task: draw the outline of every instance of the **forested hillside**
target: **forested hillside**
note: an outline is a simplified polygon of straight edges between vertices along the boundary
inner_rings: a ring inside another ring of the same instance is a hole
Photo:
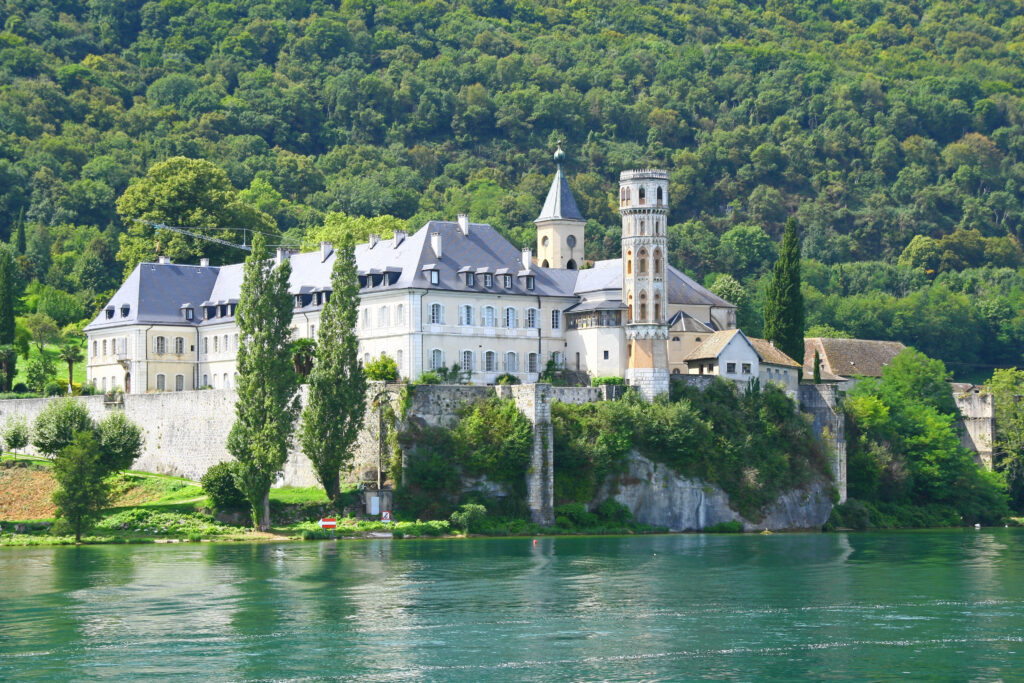
[[[617,257],[619,229],[614,200],[618,171],[628,167],[670,168],[672,261],[742,302],[744,327],[757,334],[763,281],[785,220],[794,214],[802,230],[808,331],[899,339],[947,362],[962,377],[988,376],[992,366],[1024,363],[1024,255],[1019,244],[1024,220],[1024,3],[1017,0],[937,2],[741,2],[490,1],[444,2],[273,0],[151,0],[0,0],[0,238],[13,242],[31,292],[73,291],[87,315],[136,260],[160,253],[238,260],[240,254],[153,231],[135,218],[202,227],[235,241],[244,225],[298,244],[325,223],[344,224],[347,216],[394,216],[416,228],[429,218],[452,218],[462,210],[527,245],[553,169],[549,154],[559,138],[568,152],[567,174],[588,223],[588,258]]]

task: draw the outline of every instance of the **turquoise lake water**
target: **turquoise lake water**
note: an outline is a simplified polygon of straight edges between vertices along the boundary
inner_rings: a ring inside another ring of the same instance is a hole
[[[0,680],[108,679],[461,681],[660,680],[1021,680],[1024,672],[1024,531],[1000,529],[849,534],[701,535],[538,539],[351,541],[249,545],[211,544],[0,549]]]

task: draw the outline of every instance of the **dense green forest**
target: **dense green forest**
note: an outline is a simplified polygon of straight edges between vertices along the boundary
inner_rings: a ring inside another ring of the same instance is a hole
[[[230,0],[216,3],[191,0],[0,0],[0,238],[13,244],[34,302],[55,291],[72,292],[87,317],[133,262],[160,253],[238,261],[241,253],[153,230],[136,219],[199,227],[238,242],[245,227],[297,245],[326,223],[350,217],[392,216],[413,227],[463,211],[527,245],[553,169],[549,154],[558,138],[569,152],[566,171],[588,223],[588,258],[617,257],[619,232],[614,200],[618,171],[635,166],[669,168],[673,262],[742,300],[747,329],[758,334],[764,283],[785,219],[795,215],[802,232],[808,331],[901,340],[945,361],[958,377],[986,378],[994,367],[1024,363],[1024,255],[1019,244],[1024,220],[1024,6],[1019,0],[706,2],[516,1]]]

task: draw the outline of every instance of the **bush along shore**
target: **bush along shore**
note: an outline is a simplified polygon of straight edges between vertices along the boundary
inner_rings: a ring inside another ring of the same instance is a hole
[[[450,519],[419,520],[399,518],[390,524],[358,515],[361,495],[351,486],[339,498],[339,505],[332,506],[319,488],[278,488],[271,491],[271,529],[267,532],[254,532],[249,525],[244,505],[218,509],[199,483],[173,477],[127,472],[111,476],[111,504],[80,541],[85,544],[176,543],[195,542],[251,542],[388,537],[399,539],[452,537],[472,535],[509,536],[658,533],[666,530],[631,522],[626,511],[606,506],[601,514],[588,513],[582,506],[571,505],[559,510],[560,526],[544,527],[520,519],[489,515],[483,506],[467,505]],[[75,536],[65,519],[55,517],[51,498],[54,488],[49,461],[5,456],[0,469],[0,546],[74,545]],[[335,531],[322,530],[317,522],[323,517],[336,517],[339,525]],[[17,517],[18,511],[37,512],[33,516]],[[29,486],[35,493],[25,493]]]

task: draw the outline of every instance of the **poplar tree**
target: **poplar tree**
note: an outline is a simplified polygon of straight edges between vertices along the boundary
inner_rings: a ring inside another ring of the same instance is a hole
[[[799,363],[803,363],[804,351],[804,310],[801,289],[800,260],[800,243],[797,232],[795,219],[791,217],[786,224],[779,256],[774,266],[772,279],[766,291],[764,307],[764,337],[773,342],[775,346]]]
[[[318,333],[315,364],[308,377],[308,396],[302,419],[300,438],[303,451],[312,462],[318,478],[332,502],[336,500],[340,490],[339,471],[352,460],[350,450],[362,425],[366,408],[365,396],[367,381],[358,359],[358,339],[355,332],[359,290],[353,247],[348,244],[337,252],[331,278],[332,292],[322,311]]]
[[[15,271],[16,265],[14,257],[9,247],[0,245],[0,364],[3,376],[0,380],[4,391],[9,391],[16,371],[15,330],[15,315],[14,310],[15,290]]]
[[[240,333],[237,360],[238,377],[237,384],[236,420],[228,436],[227,449],[238,462],[235,472],[236,484],[250,505],[254,527],[263,532],[269,528],[269,490],[274,479],[285,463],[299,409],[298,391],[299,379],[294,370],[290,350],[293,299],[288,289],[291,266],[287,259],[278,265],[269,258],[264,238],[258,232],[253,240],[251,253],[244,263],[243,280],[236,318]]]

